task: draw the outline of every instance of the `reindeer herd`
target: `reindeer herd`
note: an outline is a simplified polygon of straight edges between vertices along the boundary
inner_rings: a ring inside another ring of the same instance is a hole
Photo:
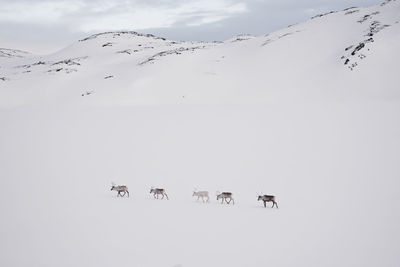
[[[221,193],[217,192],[216,201],[221,200],[221,204],[225,203],[229,205],[231,202],[234,206],[234,202],[235,203],[232,192],[223,192]],[[117,197],[124,197],[126,194],[128,198],[129,196],[128,186],[123,185],[118,186],[112,183],[111,191],[117,191]],[[162,201],[165,196],[168,201],[169,199],[165,189],[152,187],[150,190],[150,194],[153,194],[154,199],[159,199],[160,196]],[[197,202],[201,198],[203,202],[210,202],[209,191],[200,191],[194,190],[192,196],[197,198]],[[272,202],[272,208],[276,206],[278,208],[277,202],[275,200],[275,196],[271,195],[258,195],[258,201],[263,201],[264,207],[266,207],[266,202]]]

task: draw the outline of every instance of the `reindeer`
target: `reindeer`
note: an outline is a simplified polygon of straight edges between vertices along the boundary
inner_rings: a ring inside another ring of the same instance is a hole
[[[111,191],[113,191],[113,190],[118,192],[117,197],[119,196],[124,197],[126,193],[128,194],[127,197],[129,197],[129,194],[128,187],[123,185],[124,186],[116,186],[113,182],[112,184]],[[120,193],[123,192],[123,195]]]
[[[208,191],[197,191],[195,189],[192,196],[197,196],[197,200],[198,202],[199,198],[202,198],[203,202],[205,202],[204,199],[205,198],[207,198],[206,202],[209,202],[209,195]]]
[[[233,205],[234,203],[234,199],[232,197],[233,194],[230,192],[223,192],[217,195],[217,200],[222,199],[221,203],[222,205],[224,201],[224,199],[227,204],[228,204],[232,201]],[[226,200],[229,199],[229,202]]]
[[[161,195],[162,195],[162,199],[164,199],[164,195],[167,199],[168,200],[169,200],[168,196],[165,191],[164,189],[155,188],[151,188],[150,193],[151,194],[153,194],[154,198],[157,198],[158,200],[158,196]]]
[[[258,201],[262,200],[264,203],[264,207],[266,207],[266,202],[271,202],[273,203],[272,208],[276,205],[276,208],[278,208],[278,206],[275,200],[275,196],[269,195],[259,195],[258,197]]]

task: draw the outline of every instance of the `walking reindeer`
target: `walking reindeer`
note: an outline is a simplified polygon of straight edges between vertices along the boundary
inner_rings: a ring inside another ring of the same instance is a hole
[[[221,203],[222,205],[224,201],[228,204],[230,204],[231,200],[233,205],[234,204],[234,200],[232,196],[233,194],[230,192],[223,192],[219,194],[217,192],[217,200],[222,199]],[[229,201],[227,200],[228,198],[229,200]]]
[[[124,185],[120,186],[116,186],[113,182],[112,184],[111,191],[116,191],[118,192],[117,196],[118,198],[118,196],[123,197],[124,197],[126,193],[128,198],[129,196],[129,194],[128,187]],[[123,195],[121,194],[122,192],[123,194]]]
[[[209,202],[209,195],[208,191],[197,191],[195,189],[192,196],[197,196],[197,200],[195,201],[198,201],[201,197],[203,202]],[[206,197],[206,201],[205,200]]]
[[[271,195],[259,195],[258,197],[258,201],[262,200],[264,204],[264,207],[266,207],[266,202],[272,202],[272,204],[273,202],[272,209],[275,205],[277,209],[278,207],[277,202],[275,200],[275,196]]]
[[[150,193],[151,194],[153,194],[154,198],[159,198],[159,195],[162,195],[162,198],[160,199],[164,199],[164,196],[169,200],[168,196],[165,191],[164,189],[155,188],[151,188]]]

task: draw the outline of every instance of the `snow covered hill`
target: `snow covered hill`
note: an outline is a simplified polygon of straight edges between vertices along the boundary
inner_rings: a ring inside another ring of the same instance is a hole
[[[352,8],[342,11],[319,15],[304,23],[294,25],[280,31],[257,37],[244,35],[219,43],[169,41],[158,37],[130,32],[113,32],[97,34],[79,41],[55,54],[39,57],[30,57],[26,60],[10,61],[2,65],[1,74],[8,82],[1,84],[2,88],[0,92],[2,106],[30,104],[48,102],[59,98],[63,101],[108,104],[204,103],[220,103],[267,102],[271,99],[283,94],[292,96],[321,97],[347,96],[398,97],[398,91],[395,84],[397,69],[392,63],[399,61],[398,47],[400,35],[400,5],[398,1],[389,1],[369,8]],[[91,99],[79,100],[80,95],[92,92]],[[23,84],[29,83],[29,88]]]
[[[222,42],[191,42],[175,41],[133,32],[109,32],[89,36],[54,54],[37,56],[14,50],[0,49],[0,213],[0,266],[144,266],[193,267],[208,266],[397,266],[400,261],[400,196],[398,192],[400,171],[400,92],[398,82],[400,55],[400,1],[392,0],[367,8],[353,8],[317,16],[305,22],[262,36],[241,35]],[[265,208],[257,200],[257,194],[275,194],[280,209]],[[232,191],[236,205],[222,205],[216,201],[215,191]],[[131,198],[119,198],[110,190],[111,182],[128,185]],[[193,188],[210,191],[211,203],[196,202],[192,195]],[[154,200],[149,191],[152,186],[165,188],[171,200]]]

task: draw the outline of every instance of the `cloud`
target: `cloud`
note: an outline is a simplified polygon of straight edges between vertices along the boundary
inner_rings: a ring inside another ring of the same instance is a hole
[[[237,0],[188,0],[150,1],[138,0],[134,1],[118,0],[111,1],[101,0],[58,0],[54,1],[44,0],[6,1],[2,0],[7,4],[0,5],[0,22],[19,23],[25,23],[42,25],[53,24],[63,24],[80,31],[88,32],[108,30],[112,30],[131,29],[140,30],[152,28],[163,28],[182,23],[188,23],[184,26],[199,25],[220,21],[248,11],[246,4]]]
[[[20,1],[13,1],[5,4],[0,4],[0,22],[20,23],[41,24],[56,23],[60,21],[63,17],[69,14],[79,11],[83,3],[79,1],[34,1],[30,2]]]

